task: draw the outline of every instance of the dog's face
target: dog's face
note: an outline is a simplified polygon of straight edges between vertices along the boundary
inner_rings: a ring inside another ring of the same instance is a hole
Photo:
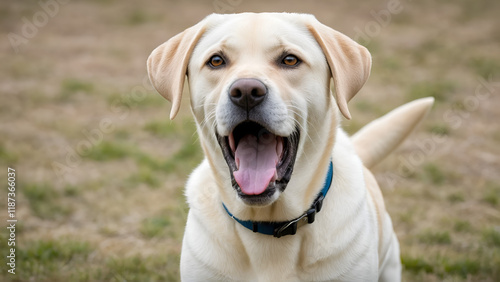
[[[286,19],[255,14],[248,14],[239,16],[224,17],[200,39],[192,54],[188,69],[193,110],[197,120],[209,135],[216,137],[228,166],[232,184],[239,197],[249,205],[267,204],[277,199],[280,193],[284,191],[292,175],[295,160],[298,156],[298,149],[301,133],[308,126],[307,119],[309,112],[324,113],[330,103],[329,86],[330,75],[327,63],[320,47],[311,35],[300,31],[300,26],[290,24]]]
[[[309,15],[289,14],[258,14],[246,13],[231,15],[211,15],[202,22],[170,40],[153,52],[148,62],[150,77],[157,90],[174,104],[171,117],[175,116],[179,106],[184,74],[188,73],[192,110],[196,120],[203,148],[215,175],[223,188],[222,193],[228,195],[235,192],[246,205],[268,205],[277,200],[291,182],[294,169],[313,165],[308,160],[326,158],[314,155],[329,151],[334,144],[321,139],[326,137],[333,140],[333,133],[337,124],[337,111],[330,89],[330,79],[333,75],[336,93],[336,101],[343,114],[350,118],[346,103],[359,89],[368,77],[371,59],[365,49],[346,37],[322,25]],[[180,76],[174,68],[181,69]]]

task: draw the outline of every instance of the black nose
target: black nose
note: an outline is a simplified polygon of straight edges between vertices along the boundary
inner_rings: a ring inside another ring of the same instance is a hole
[[[262,102],[265,98],[267,93],[267,89],[265,85],[260,81],[256,79],[250,78],[243,78],[235,81],[231,86],[229,90],[230,100],[236,105],[248,111],[249,111],[256,106]]]

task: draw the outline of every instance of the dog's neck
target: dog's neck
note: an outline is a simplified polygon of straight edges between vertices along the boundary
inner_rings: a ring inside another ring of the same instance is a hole
[[[291,220],[279,222],[274,221],[260,222],[248,220],[246,221],[239,219],[232,214],[222,202],[222,205],[229,216],[246,228],[254,232],[272,236],[279,238],[288,235],[295,235],[298,228],[306,224],[312,224],[315,220],[316,214],[320,212],[323,204],[323,201],[331,187],[333,172],[333,163],[330,161],[327,175],[323,187],[307,211],[306,211],[300,216]]]

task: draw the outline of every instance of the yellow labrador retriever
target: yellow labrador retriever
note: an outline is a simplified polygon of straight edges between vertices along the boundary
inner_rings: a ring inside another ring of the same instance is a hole
[[[372,123],[351,139],[339,127],[341,117],[350,118],[347,102],[359,91],[369,76],[372,58],[367,50],[346,36],[322,24],[311,15],[280,13],[244,13],[227,15],[213,14],[156,48],[148,58],[148,72],[155,89],[173,104],[170,117],[174,118],[179,110],[185,77],[189,80],[191,105],[205,159],[191,175],[186,185],[186,195],[190,208],[183,241],[181,260],[181,279],[188,281],[399,281],[401,274],[398,242],[376,181],[367,168],[376,164],[406,137],[431,106],[432,98],[415,101]]]

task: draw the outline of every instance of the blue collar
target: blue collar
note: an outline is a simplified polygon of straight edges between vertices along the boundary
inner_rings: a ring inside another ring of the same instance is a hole
[[[292,235],[296,234],[299,221],[307,219],[308,225],[314,222],[316,213],[320,212],[325,197],[330,188],[333,175],[333,163],[330,161],[328,172],[322,189],[308,210],[299,217],[289,221],[279,222],[256,222],[248,220],[244,221],[237,218],[231,213],[223,203],[222,204],[227,214],[247,229],[266,235],[272,235],[277,238],[287,235]]]

